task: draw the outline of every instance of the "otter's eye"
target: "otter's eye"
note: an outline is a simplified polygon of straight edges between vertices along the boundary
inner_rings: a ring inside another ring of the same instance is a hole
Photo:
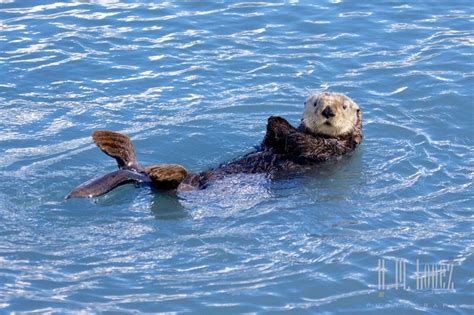
[[[347,105],[343,105],[343,108],[344,110],[347,109]]]
[[[315,108],[317,106],[317,102],[315,102],[314,105]]]

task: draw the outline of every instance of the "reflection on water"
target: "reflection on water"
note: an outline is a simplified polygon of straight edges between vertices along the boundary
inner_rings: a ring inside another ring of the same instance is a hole
[[[467,1],[438,3],[413,1],[384,3],[326,1],[315,4],[292,1],[281,2],[158,3],[102,1],[46,2],[0,1],[0,250],[0,312],[184,312],[190,310],[200,313],[212,308],[222,313],[293,311],[297,313],[380,312],[472,313],[472,291],[473,127],[473,71],[472,4]],[[111,129],[129,134],[142,164],[177,163],[196,173],[248,152],[262,140],[268,115],[282,115],[297,126],[308,93],[327,90],[345,93],[358,102],[364,113],[364,142],[352,156],[301,173],[281,176],[272,181],[260,175],[236,175],[215,183],[207,190],[170,194],[128,184],[96,200],[63,200],[64,196],[80,182],[116,169],[115,162],[97,149],[89,137],[94,129]],[[402,259],[413,272],[417,260],[430,264],[454,263],[454,292],[393,289],[395,274],[389,266]],[[387,287],[381,295],[377,286],[378,259],[387,262]]]
[[[182,219],[186,218],[189,216],[186,208],[181,202],[179,197],[175,193],[165,192],[154,192],[155,194],[151,204],[150,209],[157,219],[167,219],[171,220]]]

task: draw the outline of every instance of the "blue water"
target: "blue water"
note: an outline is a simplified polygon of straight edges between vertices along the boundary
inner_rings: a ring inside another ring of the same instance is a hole
[[[252,312],[404,314],[472,314],[474,310],[473,224],[474,124],[474,10],[471,1],[349,1],[223,2],[146,3],[108,0],[64,2],[6,1],[0,3],[0,312],[75,313],[192,312],[231,313]],[[361,106],[364,116],[364,142],[352,157],[323,165],[306,174],[270,181],[258,175],[232,176],[203,191],[182,193],[177,196],[128,185],[94,200],[63,200],[64,196],[78,183],[115,169],[115,162],[97,149],[89,136],[96,129],[109,129],[127,133],[133,140],[141,164],[179,163],[196,172],[246,153],[262,140],[267,116],[277,114],[298,125],[306,96],[319,90],[346,93]],[[416,261],[422,266],[452,266],[452,287],[416,289]],[[395,287],[396,262],[406,262],[406,288]],[[386,287],[379,287],[379,261],[385,262]]]

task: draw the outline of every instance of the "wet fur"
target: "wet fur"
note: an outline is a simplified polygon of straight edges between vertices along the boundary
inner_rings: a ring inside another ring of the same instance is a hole
[[[304,126],[315,135],[324,135],[334,137],[338,137],[342,135],[346,135],[352,132],[357,123],[357,120],[361,120],[360,110],[357,104],[351,99],[343,94],[335,93],[324,93],[317,95],[313,95],[308,98],[305,103],[305,107],[302,121]],[[327,119],[321,113],[328,107],[330,107],[335,116]]]
[[[362,118],[358,105],[349,98],[341,94],[329,93],[310,96],[305,103],[305,109],[301,125],[297,128],[293,127],[284,118],[273,116],[269,118],[265,137],[258,149],[239,158],[204,172],[189,175],[183,166],[171,164],[163,164],[144,168],[138,164],[133,146],[129,138],[125,135],[111,131],[95,131],[91,137],[102,151],[116,160],[120,170],[89,181],[75,188],[67,197],[94,197],[105,193],[120,185],[131,182],[140,183],[149,183],[156,188],[164,190],[175,190],[204,189],[212,181],[230,174],[243,173],[265,173],[271,175],[282,172],[296,171],[313,164],[318,163],[350,153],[355,149],[362,139]]]
[[[316,135],[302,123],[298,128],[293,127],[284,118],[273,116],[268,119],[267,130],[265,137],[259,149],[233,161],[223,164],[216,168],[197,174],[190,174],[184,179],[183,184],[192,186],[203,189],[212,181],[230,174],[245,173],[265,173],[272,175],[283,172],[289,172],[301,170],[312,164],[315,164],[345,155],[353,151],[362,140],[362,122],[359,118],[356,123],[356,127],[349,133],[338,137],[332,137],[325,135]]]
[[[268,119],[266,135],[259,149],[233,161],[223,164],[216,168],[197,174],[191,174],[184,179],[183,184],[188,190],[190,186],[205,188],[209,182],[226,175],[240,173],[267,173],[271,175],[277,173],[301,170],[309,165],[329,160],[352,152],[362,140],[362,116],[358,105],[345,95],[336,93],[323,93],[318,95],[312,95],[305,101],[305,108],[301,124],[298,128],[294,128],[284,118],[273,116]],[[329,118],[323,117],[322,112],[329,106],[334,116]]]

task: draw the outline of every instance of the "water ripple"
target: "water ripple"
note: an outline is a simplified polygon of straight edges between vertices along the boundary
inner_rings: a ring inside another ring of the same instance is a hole
[[[159,3],[83,0],[40,4],[3,0],[0,9],[0,134],[0,266],[0,312],[70,313],[133,312],[204,312],[211,308],[223,313],[292,311],[296,313],[382,312],[472,313],[472,227],[474,156],[472,133],[473,40],[471,5],[468,1],[438,4],[414,2],[379,5],[336,0],[313,4],[290,1],[281,2]],[[95,200],[62,200],[70,189],[82,181],[114,169],[114,162],[96,149],[89,136],[93,130],[107,128],[130,134],[142,164],[181,163],[193,172],[202,170],[250,151],[262,139],[267,117],[277,113],[298,124],[306,95],[327,90],[347,93],[363,108],[365,140],[353,157],[318,167],[309,172],[272,181],[264,176],[233,176],[216,183],[206,191],[173,195],[130,185]],[[377,259],[386,259],[388,282],[394,279],[393,265],[398,258],[406,262],[412,287],[416,260],[431,264],[452,263],[455,267],[455,292],[397,291],[391,283],[381,299],[377,284]]]

